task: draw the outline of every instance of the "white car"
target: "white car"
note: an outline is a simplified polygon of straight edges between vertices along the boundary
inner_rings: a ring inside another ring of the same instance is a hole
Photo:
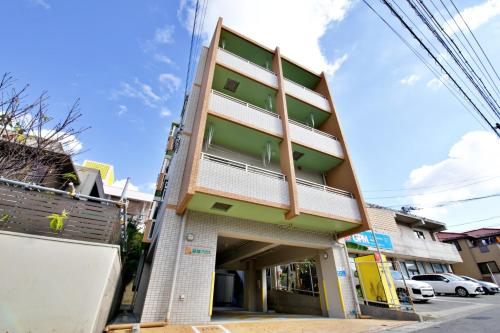
[[[393,278],[397,293],[400,301],[404,301],[408,295],[406,287],[408,287],[409,295],[413,301],[417,301],[426,302],[431,299],[435,298],[434,290],[433,290],[432,286],[425,282],[407,279],[402,280],[404,279],[400,272],[391,270],[391,274]]]
[[[474,297],[478,295],[484,294],[483,288],[478,283],[466,280],[462,278],[452,274],[446,273],[441,274],[430,274],[416,275],[412,277],[413,280],[422,281],[430,284],[433,288],[436,294],[455,294],[462,297],[466,297],[469,296]]]
[[[493,295],[497,293],[500,293],[500,289],[498,285],[494,283],[489,282],[475,279],[470,277],[461,275],[460,277],[464,278],[466,280],[478,283],[479,284],[483,287],[483,289],[486,294]]]

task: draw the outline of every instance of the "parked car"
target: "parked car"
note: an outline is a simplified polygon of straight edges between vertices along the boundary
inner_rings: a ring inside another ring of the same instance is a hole
[[[478,295],[485,294],[480,284],[476,283],[477,282],[468,281],[458,276],[452,274],[446,273],[441,274],[428,274],[416,275],[412,277],[413,280],[422,281],[430,284],[433,288],[436,294],[455,294],[462,297],[468,297],[466,296],[474,297]]]
[[[479,280],[467,276],[459,275],[464,279],[470,281],[475,282],[481,285],[485,293],[486,294],[493,295],[497,293],[500,293],[500,288],[497,284],[485,281]]]
[[[435,298],[435,294],[433,289],[431,285],[425,282],[407,279],[403,279],[402,273],[391,269],[391,274],[393,278],[397,293],[400,301],[404,301],[408,296],[406,287],[408,287],[409,295],[413,301],[427,302],[431,299]],[[406,286],[405,285],[406,281]]]

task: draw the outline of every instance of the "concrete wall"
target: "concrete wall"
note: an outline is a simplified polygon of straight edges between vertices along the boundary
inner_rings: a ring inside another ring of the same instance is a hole
[[[270,309],[273,309],[277,312],[297,314],[318,315],[322,315],[320,300],[318,296],[305,295],[297,294],[285,291],[275,290],[270,290],[268,294],[268,305]]]
[[[102,332],[106,323],[121,270],[119,246],[92,243],[0,231],[0,286],[0,332]]]
[[[396,222],[395,217],[395,213],[391,210],[375,208],[368,208],[368,212],[370,220],[375,231],[387,234],[391,237],[394,247],[394,253],[387,253],[387,255],[402,259],[410,259],[431,261],[451,263],[459,262],[462,260],[454,245],[448,244],[433,240],[433,238],[430,231],[423,228],[413,228],[406,224]],[[420,239],[416,237],[414,230],[418,230],[424,233],[425,239]]]

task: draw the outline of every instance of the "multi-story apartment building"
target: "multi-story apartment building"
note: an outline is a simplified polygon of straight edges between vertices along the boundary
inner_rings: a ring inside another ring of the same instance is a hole
[[[350,275],[345,273],[349,266],[347,252],[340,238],[369,229],[367,214],[324,72],[318,75],[280,54],[280,48],[270,49],[222,25],[220,18],[209,47],[202,50],[192,89],[186,102],[179,128],[174,126],[157,193],[160,202],[154,215],[155,227],[148,235],[150,245],[144,259],[135,308],[143,322],[165,320],[174,323],[207,322],[211,319],[214,289],[221,288],[215,281],[215,270],[231,268],[241,272],[244,282],[244,309],[252,311],[268,311],[267,286],[269,267],[306,258],[315,258],[321,292],[318,299],[324,316],[346,318],[356,315],[357,301]]]
[[[496,283],[500,283],[500,228],[481,228],[464,232],[441,232],[437,235],[441,241],[454,245],[462,258],[462,262],[455,263],[452,267],[456,274],[465,275],[481,280],[488,280]]]
[[[452,265],[462,262],[459,252],[453,245],[440,242],[436,234],[446,229],[446,225],[441,222],[391,209],[369,204],[367,209],[372,228],[379,242],[380,249],[391,261],[400,263],[401,272],[408,278],[417,274],[452,272]],[[351,258],[376,251],[371,232],[364,232],[345,238]],[[396,264],[395,268],[399,269]]]

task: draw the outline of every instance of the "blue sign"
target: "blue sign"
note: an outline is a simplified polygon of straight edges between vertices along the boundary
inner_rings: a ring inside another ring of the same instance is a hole
[[[346,272],[344,268],[342,267],[338,267],[337,269],[337,273],[338,277],[346,277]]]
[[[345,238],[345,241],[348,242],[368,247],[369,248],[376,249],[376,244],[371,231],[365,231],[360,233],[349,236]],[[375,236],[377,241],[380,248],[381,249],[389,250],[393,250],[393,245],[390,236],[385,234],[375,232]]]

